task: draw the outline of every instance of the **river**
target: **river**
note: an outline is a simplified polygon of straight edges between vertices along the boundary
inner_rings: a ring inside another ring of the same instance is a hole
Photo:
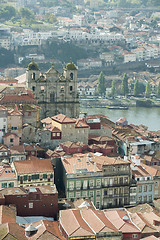
[[[127,110],[112,110],[105,108],[81,108],[81,112],[84,112],[88,114],[88,115],[97,114],[102,114],[108,116],[109,119],[115,122],[119,119],[119,118],[124,117],[127,119],[129,124],[133,124],[138,125],[142,124],[148,127],[149,130],[154,131],[160,130],[160,108],[155,107],[151,108],[135,107],[131,107]]]

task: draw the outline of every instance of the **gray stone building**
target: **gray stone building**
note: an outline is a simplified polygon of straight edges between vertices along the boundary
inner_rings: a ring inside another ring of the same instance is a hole
[[[31,89],[34,93],[35,97],[38,101],[38,104],[41,108],[41,113],[39,117],[44,118],[48,116],[53,116],[60,113],[64,114],[70,117],[75,117],[79,116],[79,100],[77,92],[77,69],[75,65],[71,62],[65,66],[63,74],[60,74],[54,67],[54,65],[44,74],[41,73],[36,63],[32,61],[28,66],[26,73],[26,81],[27,87]]]

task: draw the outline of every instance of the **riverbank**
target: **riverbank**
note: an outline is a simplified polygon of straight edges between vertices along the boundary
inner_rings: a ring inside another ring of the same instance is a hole
[[[96,97],[98,98],[92,98],[82,99],[81,97],[80,102],[80,104],[82,108],[106,108],[115,107],[115,110],[118,106],[118,108],[125,107],[126,109],[130,107],[137,107],[135,106],[142,107],[160,107],[160,99],[153,99],[135,98],[131,99],[127,98],[118,98],[110,99],[100,98]]]

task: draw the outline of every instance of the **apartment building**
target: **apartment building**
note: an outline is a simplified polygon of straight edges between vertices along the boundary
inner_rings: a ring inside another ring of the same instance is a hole
[[[30,157],[29,160],[16,161],[12,162],[12,166],[15,171],[17,179],[18,179],[18,187],[30,186],[35,185],[35,186],[52,185],[54,184],[54,171],[50,159],[41,159],[34,157]]]
[[[65,194],[67,199],[90,198],[98,209],[101,208],[114,207],[127,205],[129,204],[130,186],[130,163],[126,162],[119,158],[111,158],[104,156],[98,156],[95,154],[88,153],[90,154],[76,154],[71,157],[62,157],[61,159],[63,170],[63,182],[65,190]]]

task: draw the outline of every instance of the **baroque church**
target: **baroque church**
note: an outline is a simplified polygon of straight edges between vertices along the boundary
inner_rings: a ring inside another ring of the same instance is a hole
[[[55,68],[53,64],[51,68],[44,74],[41,73],[39,69],[37,64],[33,61],[27,66],[26,77],[26,81],[27,87],[32,90],[35,97],[38,101],[38,104],[41,108],[41,118],[51,117],[60,113],[64,114],[70,117],[78,117],[80,108],[79,99],[77,91],[77,69],[75,65],[71,62],[65,65],[63,74],[60,74]]]

